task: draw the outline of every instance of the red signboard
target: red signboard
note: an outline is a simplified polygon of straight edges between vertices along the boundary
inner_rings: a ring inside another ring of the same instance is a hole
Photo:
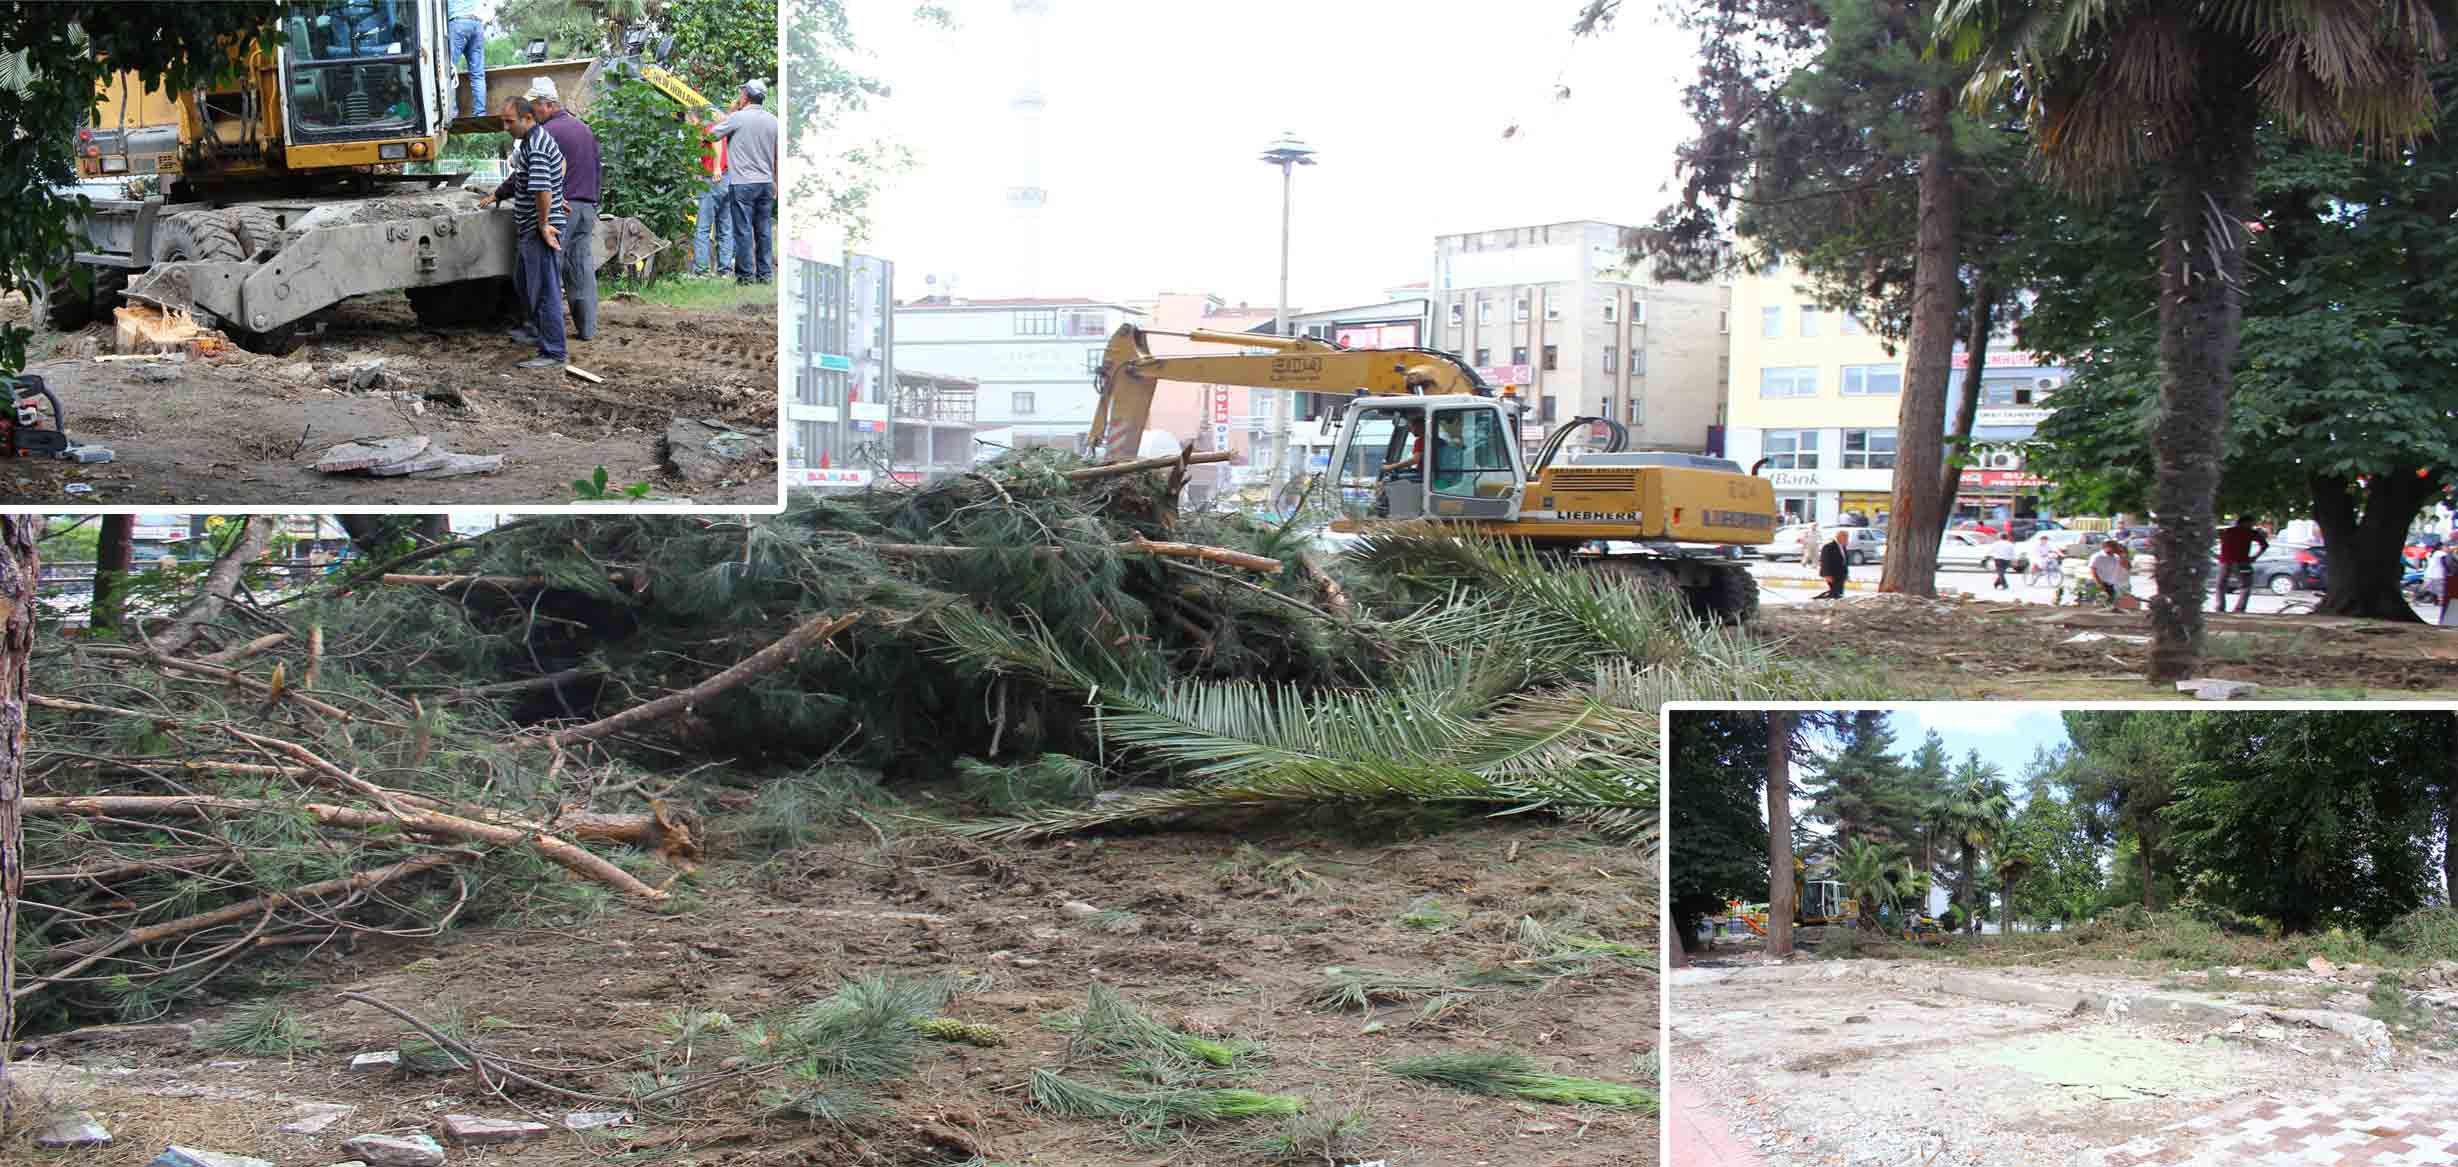
[[[1391,324],[1345,327],[1334,329],[1334,341],[1344,347],[1355,349],[1386,349],[1416,347],[1419,343],[1418,324],[1413,322]]]
[[[1214,387],[1212,420],[1215,425],[1225,424],[1229,420],[1230,395],[1227,387]]]
[[[2048,485],[2044,479],[2024,471],[1996,470],[1983,470],[1967,467],[1961,471],[1961,481],[1966,486],[2005,488],[2038,487]]]
[[[1504,385],[1529,386],[1533,379],[1533,366],[1526,364],[1478,367],[1476,371],[1485,384],[1496,386]]]

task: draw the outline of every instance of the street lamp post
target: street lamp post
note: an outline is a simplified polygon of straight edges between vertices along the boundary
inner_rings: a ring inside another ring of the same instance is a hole
[[[1259,157],[1281,168],[1283,178],[1283,193],[1279,289],[1273,334],[1281,336],[1291,335],[1288,302],[1291,208],[1294,167],[1314,164],[1314,150],[1306,145],[1292,132],[1285,132]],[[1288,393],[1273,393],[1271,405],[1272,431],[1273,436],[1270,483],[1276,490],[1289,476],[1289,436],[1290,414]]]

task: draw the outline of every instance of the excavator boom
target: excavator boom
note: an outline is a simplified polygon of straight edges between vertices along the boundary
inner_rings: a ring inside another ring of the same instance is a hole
[[[1099,376],[1100,397],[1088,438],[1094,461],[1134,457],[1149,422],[1157,384],[1162,380],[1227,385],[1286,392],[1345,394],[1488,394],[1473,370],[1449,355],[1426,350],[1350,350],[1309,338],[1193,330],[1183,333],[1147,331],[1130,324],[1121,326],[1108,342]],[[1152,335],[1183,337],[1195,342],[1269,349],[1267,353],[1152,356],[1145,338]]]

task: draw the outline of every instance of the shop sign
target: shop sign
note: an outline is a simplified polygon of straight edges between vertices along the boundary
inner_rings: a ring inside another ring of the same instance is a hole
[[[851,469],[791,468],[786,472],[789,485],[802,486],[834,486],[857,487],[869,486],[871,479],[871,471],[864,469]]]
[[[2047,481],[2026,471],[2010,470],[1984,470],[1965,468],[1962,472],[1961,483],[1967,487],[1998,488],[2018,488],[2039,487],[2047,485]]]
[[[1816,470],[1773,470],[1769,476],[1772,484],[1779,489],[1816,489],[1822,486],[1820,472]]]

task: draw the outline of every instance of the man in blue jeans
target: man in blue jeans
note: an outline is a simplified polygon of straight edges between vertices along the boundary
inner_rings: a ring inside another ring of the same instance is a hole
[[[525,370],[564,366],[568,358],[564,325],[565,306],[560,274],[560,254],[569,213],[564,191],[567,164],[555,137],[540,125],[537,108],[525,98],[511,98],[505,104],[505,125],[521,142],[522,167],[514,203],[520,274],[517,281],[524,295],[538,354],[515,365]]]
[[[479,17],[479,0],[447,0],[449,47],[451,59],[465,68],[470,84],[469,116],[478,116],[486,113],[484,26]]]
[[[734,268],[738,285],[773,282],[772,242],[779,121],[764,108],[765,85],[756,80],[743,83],[730,115],[709,130],[708,137],[727,140],[726,169],[729,199],[734,203]]]
[[[725,171],[725,142],[721,139],[708,139],[706,143],[702,161],[706,184],[701,190],[695,223],[692,274],[696,276],[722,275],[733,270],[733,213]],[[704,134],[719,121],[719,111],[712,105],[698,113],[696,123]]]

